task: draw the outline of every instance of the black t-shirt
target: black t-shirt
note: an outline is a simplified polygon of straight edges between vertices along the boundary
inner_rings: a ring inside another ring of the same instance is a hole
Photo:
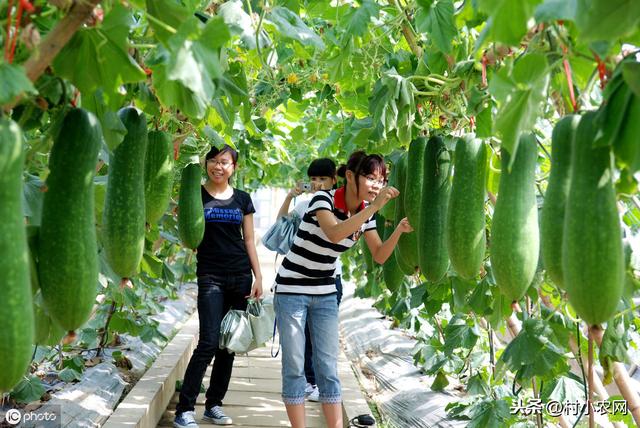
[[[197,275],[246,273],[252,271],[242,232],[242,224],[245,215],[254,213],[255,209],[249,194],[243,191],[234,188],[232,197],[228,199],[217,199],[213,197],[201,186],[201,193],[204,207],[205,227],[204,238],[197,250]]]

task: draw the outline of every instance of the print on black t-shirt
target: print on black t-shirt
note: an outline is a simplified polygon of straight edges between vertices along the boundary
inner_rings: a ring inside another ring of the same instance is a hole
[[[225,208],[219,208],[205,208],[204,211],[205,222],[217,222],[237,224],[238,225],[242,223],[243,215],[241,210],[237,208],[233,209]]]
[[[242,227],[244,216],[255,212],[250,195],[243,191],[233,188],[233,195],[227,199],[217,199],[213,197],[202,187],[201,192],[204,209],[205,225],[205,231],[204,238],[197,251],[197,276],[210,274],[221,275],[252,272],[242,232]]]

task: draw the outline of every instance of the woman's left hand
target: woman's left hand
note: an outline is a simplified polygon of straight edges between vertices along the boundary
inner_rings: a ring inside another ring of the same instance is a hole
[[[413,232],[414,230],[412,226],[410,224],[407,217],[404,217],[399,223],[397,227],[398,230],[402,233],[406,233]]]
[[[263,293],[262,284],[262,280],[260,279],[255,279],[253,285],[249,298],[255,299],[259,299],[262,297]]]

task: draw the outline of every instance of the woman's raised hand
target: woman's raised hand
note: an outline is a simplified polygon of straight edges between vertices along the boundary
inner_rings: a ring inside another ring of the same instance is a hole
[[[394,187],[386,187],[381,190],[375,199],[371,204],[379,211],[386,203],[395,198],[399,195],[399,191]]]
[[[397,228],[400,232],[405,233],[413,232],[414,230],[412,226],[410,224],[407,217],[404,217],[399,223],[397,227]]]

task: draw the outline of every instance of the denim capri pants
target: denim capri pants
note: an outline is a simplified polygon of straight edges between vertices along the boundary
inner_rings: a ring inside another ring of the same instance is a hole
[[[333,404],[341,403],[342,399],[340,382],[337,373],[337,359],[339,350],[338,331],[338,306],[335,294],[319,295],[309,295],[278,293],[275,297],[275,308],[282,353],[282,397],[285,405],[296,405],[304,403],[306,381],[304,369],[305,341],[305,324],[308,319],[313,351],[313,365],[315,370],[320,402]]]

